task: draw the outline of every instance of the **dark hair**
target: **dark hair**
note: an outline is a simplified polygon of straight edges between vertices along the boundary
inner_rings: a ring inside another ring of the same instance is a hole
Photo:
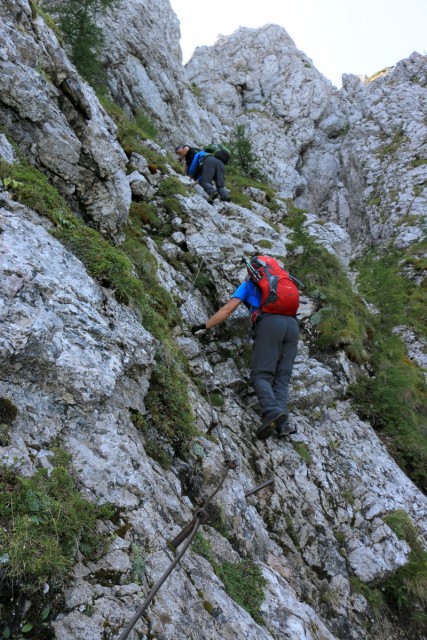
[[[175,152],[176,152],[183,148],[186,145],[181,145],[183,144],[176,146],[175,148]]]

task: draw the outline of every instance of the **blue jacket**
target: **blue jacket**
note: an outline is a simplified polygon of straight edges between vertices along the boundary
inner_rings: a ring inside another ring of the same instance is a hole
[[[257,285],[250,280],[247,280],[240,284],[231,297],[240,299],[250,311],[251,315],[260,308],[261,304],[261,291]]]
[[[199,162],[206,156],[210,154],[202,150],[197,153],[194,157],[192,162],[188,170],[188,175],[195,180],[198,180],[201,184],[201,174],[203,162]]]

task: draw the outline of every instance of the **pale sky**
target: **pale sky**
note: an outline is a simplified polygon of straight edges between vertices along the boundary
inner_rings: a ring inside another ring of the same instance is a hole
[[[383,68],[392,66],[415,51],[423,55],[427,55],[427,0],[213,0],[202,2],[194,2],[190,0],[169,0],[180,22],[183,63],[187,62],[197,46],[214,44],[219,35],[231,35],[239,26],[250,27],[259,27],[271,22],[284,27],[299,49],[312,59],[314,66],[336,86],[341,88],[341,74],[346,73],[372,75]]]

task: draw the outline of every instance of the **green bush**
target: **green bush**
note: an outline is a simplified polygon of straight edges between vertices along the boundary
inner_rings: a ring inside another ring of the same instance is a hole
[[[387,141],[377,150],[376,155],[381,159],[386,159],[390,156],[394,155],[403,145],[409,142],[409,138],[405,134],[403,130],[399,128],[395,130],[391,139],[384,134],[383,138],[387,138]]]
[[[143,242],[129,232],[121,248],[114,247],[97,232],[80,224],[72,229],[60,229],[54,234],[82,260],[91,275],[104,285],[111,288],[120,302],[133,305],[141,312],[141,324],[160,341],[157,365],[150,381],[150,387],[146,397],[146,405],[149,411],[149,430],[146,445],[147,453],[166,468],[170,465],[172,459],[171,450],[177,455],[186,455],[189,441],[195,433],[194,420],[188,396],[188,381],[184,371],[185,361],[170,336],[170,326],[174,326],[180,322],[179,312],[170,294],[156,282],[157,263]]]
[[[233,563],[226,560],[219,565],[214,559],[211,543],[198,532],[196,535],[192,544],[192,550],[206,559],[211,563],[215,573],[222,581],[227,594],[238,604],[249,613],[258,624],[263,624],[264,620],[260,611],[260,607],[264,598],[264,588],[266,581],[258,565],[248,559],[242,561],[237,563]]]
[[[168,357],[166,350],[163,348],[150,380],[150,386],[144,401],[148,411],[145,417],[135,411],[131,412],[131,417],[136,427],[140,429],[144,435],[145,449],[148,455],[154,459],[165,469],[169,468],[175,455],[186,458],[189,452],[189,443],[196,433],[193,414],[188,396],[188,381],[186,376],[179,366],[178,362]]]
[[[133,580],[139,584],[141,584],[144,578],[145,572],[145,566],[147,555],[145,548],[135,543],[131,544],[132,558],[132,566]]]
[[[129,158],[133,151],[146,158],[149,169],[153,174],[159,171],[166,174],[168,159],[145,144],[144,141],[148,139],[156,140],[158,133],[157,129],[148,116],[142,112],[138,112],[131,118],[127,113],[108,96],[102,92],[98,92],[97,96],[102,105],[116,124],[118,131],[118,140]]]
[[[158,294],[160,287],[154,293],[154,288],[149,292],[143,282],[135,275],[133,263],[121,248],[114,247],[95,230],[87,227],[82,224],[77,224],[74,228],[70,229],[59,228],[53,234],[78,257],[82,260],[91,276],[99,281],[103,286],[111,288],[119,302],[136,307],[140,311],[142,325],[157,337],[161,339],[169,336],[169,331],[166,319],[155,309],[160,305],[165,305]]]
[[[311,455],[305,443],[301,442],[293,442],[292,444],[294,449],[299,455],[302,459],[307,465],[311,463],[312,459]]]
[[[278,207],[275,197],[275,192],[273,188],[264,181],[260,181],[243,175],[239,169],[232,165],[227,165],[226,176],[226,186],[230,189],[232,202],[249,209],[251,208],[251,201],[249,196],[243,193],[243,190],[247,187],[252,187],[265,192],[267,203],[267,207],[272,211],[276,211]]]
[[[141,222],[145,225],[149,225],[156,230],[160,229],[162,225],[162,221],[157,213],[157,209],[155,205],[151,203],[143,202],[137,202],[133,201],[130,206],[130,219]]]
[[[162,198],[166,198],[176,196],[177,194],[184,195],[188,194],[186,190],[177,177],[173,176],[169,176],[162,179],[159,185],[158,193]]]
[[[385,601],[384,596],[382,592],[379,588],[375,587],[371,587],[363,582],[354,575],[350,580],[351,588],[352,592],[361,593],[366,599],[369,605],[378,618],[385,605]]]
[[[192,551],[200,555],[206,559],[212,564],[213,562],[212,546],[210,542],[198,531],[195,536],[192,543]]]
[[[351,579],[352,590],[362,593],[367,599],[377,617],[380,617],[386,606],[397,621],[397,627],[405,630],[405,637],[422,638],[427,627],[427,554],[420,540],[419,533],[407,513],[402,510],[398,510],[385,515],[383,519],[396,534],[398,538],[406,541],[410,545],[411,551],[407,563],[378,585],[371,587],[363,583],[357,578]]]
[[[189,441],[195,434],[194,419],[188,397],[188,383],[185,375],[180,369],[176,361],[169,360],[164,353],[152,375],[150,382],[150,387],[145,400],[149,413],[150,422],[158,432],[164,435],[171,444],[176,454],[185,456],[187,454]]]

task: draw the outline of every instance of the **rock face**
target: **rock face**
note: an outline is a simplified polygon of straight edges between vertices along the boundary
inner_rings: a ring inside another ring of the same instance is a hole
[[[315,69],[306,55],[299,51],[283,29],[272,24],[258,29],[239,28],[232,36],[220,38],[214,46],[197,48],[186,68],[189,80],[200,88],[207,109],[214,113],[224,127],[224,135],[230,134],[238,123],[244,125],[263,161],[263,168],[284,197],[297,198],[300,205],[343,227],[352,236],[353,244],[386,246],[392,238],[397,248],[406,247],[424,237],[420,224],[426,208],[425,182],[427,177],[426,155],[427,125],[425,119],[427,58],[416,53],[365,85],[355,76],[344,76],[343,89],[338,91]]]
[[[126,157],[116,138],[116,127],[101,107],[92,90],[78,75],[54,35],[40,16],[34,18],[30,4],[25,0],[0,2],[0,127],[14,140],[31,163],[44,170],[63,193],[67,195],[82,214],[111,236],[115,236],[127,218],[131,195],[125,171]]]
[[[347,190],[351,218],[347,225],[355,240],[364,246],[368,240],[378,246],[386,247],[392,241],[397,248],[405,248],[423,239],[422,221],[425,217],[426,201],[425,182],[427,178],[427,165],[425,161],[427,153],[427,125],[425,117],[427,102],[426,88],[427,80],[427,58],[414,52],[409,59],[401,61],[393,68],[374,80],[363,90],[353,76],[344,76],[343,96],[349,103],[349,130],[340,149],[343,181]]]
[[[194,144],[211,139],[215,131],[221,128],[218,120],[199,107],[195,96],[190,89],[189,83],[182,65],[182,56],[179,44],[179,23],[168,2],[163,0],[129,0],[124,11],[123,3],[114,4],[100,19],[105,39],[105,63],[109,88],[114,99],[131,114],[141,111],[149,116],[158,125],[160,138],[168,146],[174,147],[180,143],[186,142]]]
[[[112,503],[120,511],[121,523],[102,523],[112,534],[110,545],[96,562],[78,562],[65,586],[64,606],[55,612],[51,623],[57,640],[116,638],[175,557],[168,545],[222,479],[226,459],[235,461],[213,503],[227,525],[227,533],[207,524],[200,528],[209,545],[213,562],[253,560],[266,581],[261,624],[232,599],[204,555],[189,550],[128,637],[164,640],[261,640],[408,639],[384,619],[381,626],[373,620],[367,599],[351,587],[354,579],[373,586],[407,563],[410,547],[383,522],[388,512],[405,510],[427,540],[427,500],[392,459],[370,425],[360,420],[343,394],[356,369],[341,351],[326,364],[311,353],[303,331],[291,386],[291,421],[299,431],[287,440],[257,441],[253,433],[260,423],[244,360],[248,324],[244,313],[207,336],[195,338],[189,330],[227,300],[242,276],[241,256],[265,251],[286,258],[292,230],[286,226],[285,202],[273,213],[257,189],[248,190],[250,210],[232,203],[209,205],[199,187],[179,196],[180,214],[170,214],[171,233],[159,247],[146,232],[146,243],[156,261],[158,281],[175,299],[182,321],[170,335],[188,361],[190,394],[197,430],[186,461],[176,457],[167,472],[147,453],[146,440],[130,419],[135,411],[147,416],[147,397],[159,343],[141,324],[139,315],[89,276],[81,262],[52,236],[50,223],[14,199],[13,189],[0,182],[0,395],[18,409],[10,431],[10,443],[0,447],[2,461],[28,476],[41,466],[50,467],[51,451],[58,441],[72,454],[72,465],[83,494],[93,501]],[[406,246],[420,239],[426,181],[426,58],[416,53],[367,85],[349,75],[338,93],[279,26],[240,30],[209,48],[199,48],[186,68],[182,69],[177,20],[166,0],[129,0],[98,17],[106,38],[105,61],[111,95],[131,114],[145,109],[160,127],[163,141],[200,141],[227,136],[238,122],[244,124],[282,198],[292,198],[309,210],[305,223],[309,233],[347,268],[355,252],[370,244]],[[144,158],[136,153],[128,160],[117,140],[115,128],[90,87],[82,81],[53,34],[26,0],[0,0],[0,160],[10,164],[17,159],[11,140],[31,163],[43,170],[91,224],[115,241],[128,216],[131,197],[160,209],[159,186],[171,175],[188,187],[189,180],[168,167],[168,175],[151,176]],[[195,287],[184,256],[190,253],[214,287],[207,298]],[[404,327],[397,327],[423,366],[423,354],[416,337]],[[302,295],[301,326],[314,311],[313,301]],[[222,397],[222,406],[210,405],[199,383]],[[144,549],[144,573],[136,576],[135,548]],[[267,479],[273,482],[254,496],[245,494]],[[201,90],[197,101],[189,86],[194,84]]]
[[[336,108],[336,102],[332,101],[333,87],[313,66],[307,56],[298,50],[285,30],[275,25],[268,25],[259,29],[240,28],[231,37],[221,37],[213,47],[199,47],[186,67],[190,82],[196,84],[204,97],[206,108],[217,116],[224,128],[224,135],[229,135],[235,128],[236,122],[245,126],[249,132],[255,148],[262,158],[264,172],[272,179],[283,196],[293,198],[305,189],[306,183],[297,168],[301,155],[313,140],[316,123],[328,117]]]

